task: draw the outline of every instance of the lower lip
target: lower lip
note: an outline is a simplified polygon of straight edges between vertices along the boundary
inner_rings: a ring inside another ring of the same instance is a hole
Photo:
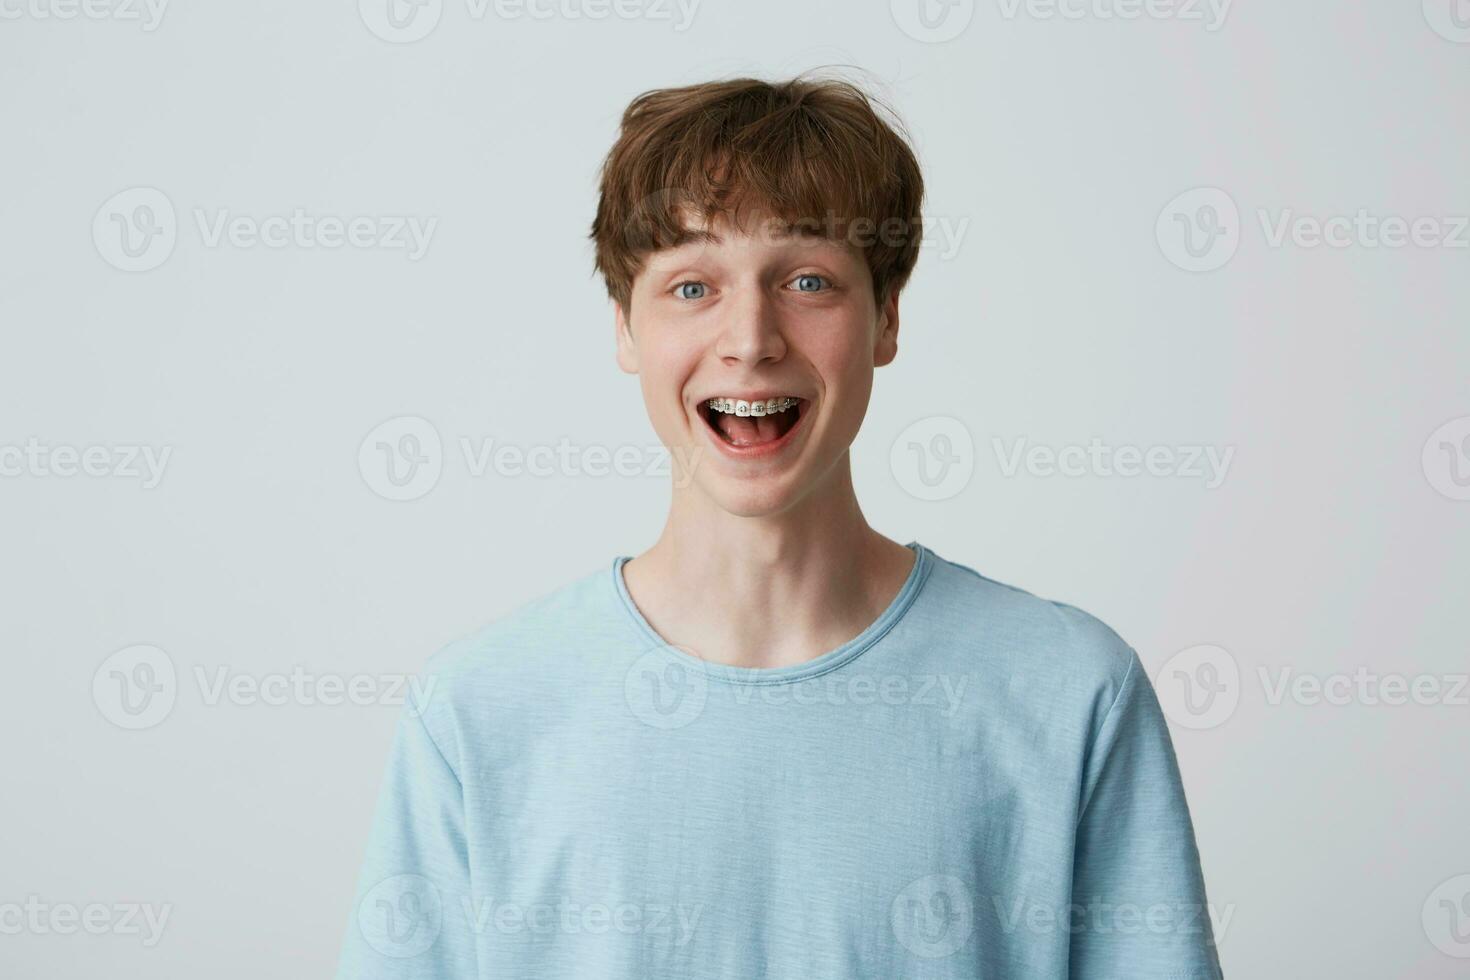
[[[725,455],[734,459],[747,460],[765,458],[780,452],[792,442],[799,432],[803,431],[811,410],[811,401],[804,402],[797,420],[781,437],[768,442],[747,446],[737,446],[726,441],[721,434],[713,429],[698,409],[700,426],[717,449]]]

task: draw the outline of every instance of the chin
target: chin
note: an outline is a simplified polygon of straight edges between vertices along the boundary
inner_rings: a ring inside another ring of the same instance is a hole
[[[725,475],[705,474],[704,478],[696,481],[695,491],[702,494],[721,510],[738,517],[757,518],[776,516],[788,510],[803,496],[790,481],[773,477],[761,478],[741,478]]]

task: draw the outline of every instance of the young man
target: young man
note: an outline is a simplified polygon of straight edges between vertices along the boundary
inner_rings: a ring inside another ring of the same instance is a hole
[[[617,363],[639,377],[651,423],[680,466],[666,527],[651,548],[580,579],[443,650],[430,665],[431,695],[406,709],[395,738],[339,977],[623,980],[883,978],[1201,978],[1220,978],[1193,832],[1168,734],[1150,683],[1133,649],[1089,614],[992,581],[920,545],[891,541],[867,525],[854,494],[848,451],[867,410],[874,369],[895,358],[900,292],[917,259],[922,181],[912,150],[858,88],[828,80],[740,80],[645,93],[630,105],[604,168],[593,234],[597,265],[615,302]]]

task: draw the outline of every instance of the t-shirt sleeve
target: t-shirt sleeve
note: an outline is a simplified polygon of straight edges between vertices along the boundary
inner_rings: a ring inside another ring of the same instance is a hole
[[[471,894],[463,792],[459,777],[428,730],[411,698],[399,719],[375,813],[346,938],[339,961],[338,980],[473,980],[477,977],[476,950],[470,917],[463,913]]]
[[[1075,843],[1071,913],[1070,977],[1074,980],[1218,980],[1222,977],[1193,828],[1169,732],[1153,688],[1136,653],[1129,648],[1130,662],[1118,693],[1095,736],[1086,761]]]

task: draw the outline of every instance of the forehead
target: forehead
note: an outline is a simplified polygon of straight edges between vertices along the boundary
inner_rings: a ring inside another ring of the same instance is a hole
[[[738,217],[722,212],[709,217],[690,209],[679,211],[679,231],[672,242],[650,254],[648,263],[658,265],[685,260],[691,256],[717,253],[722,255],[779,256],[785,258],[795,251],[829,260],[860,260],[862,251],[844,239],[844,225],[833,215],[795,218],[760,209],[742,212]]]

